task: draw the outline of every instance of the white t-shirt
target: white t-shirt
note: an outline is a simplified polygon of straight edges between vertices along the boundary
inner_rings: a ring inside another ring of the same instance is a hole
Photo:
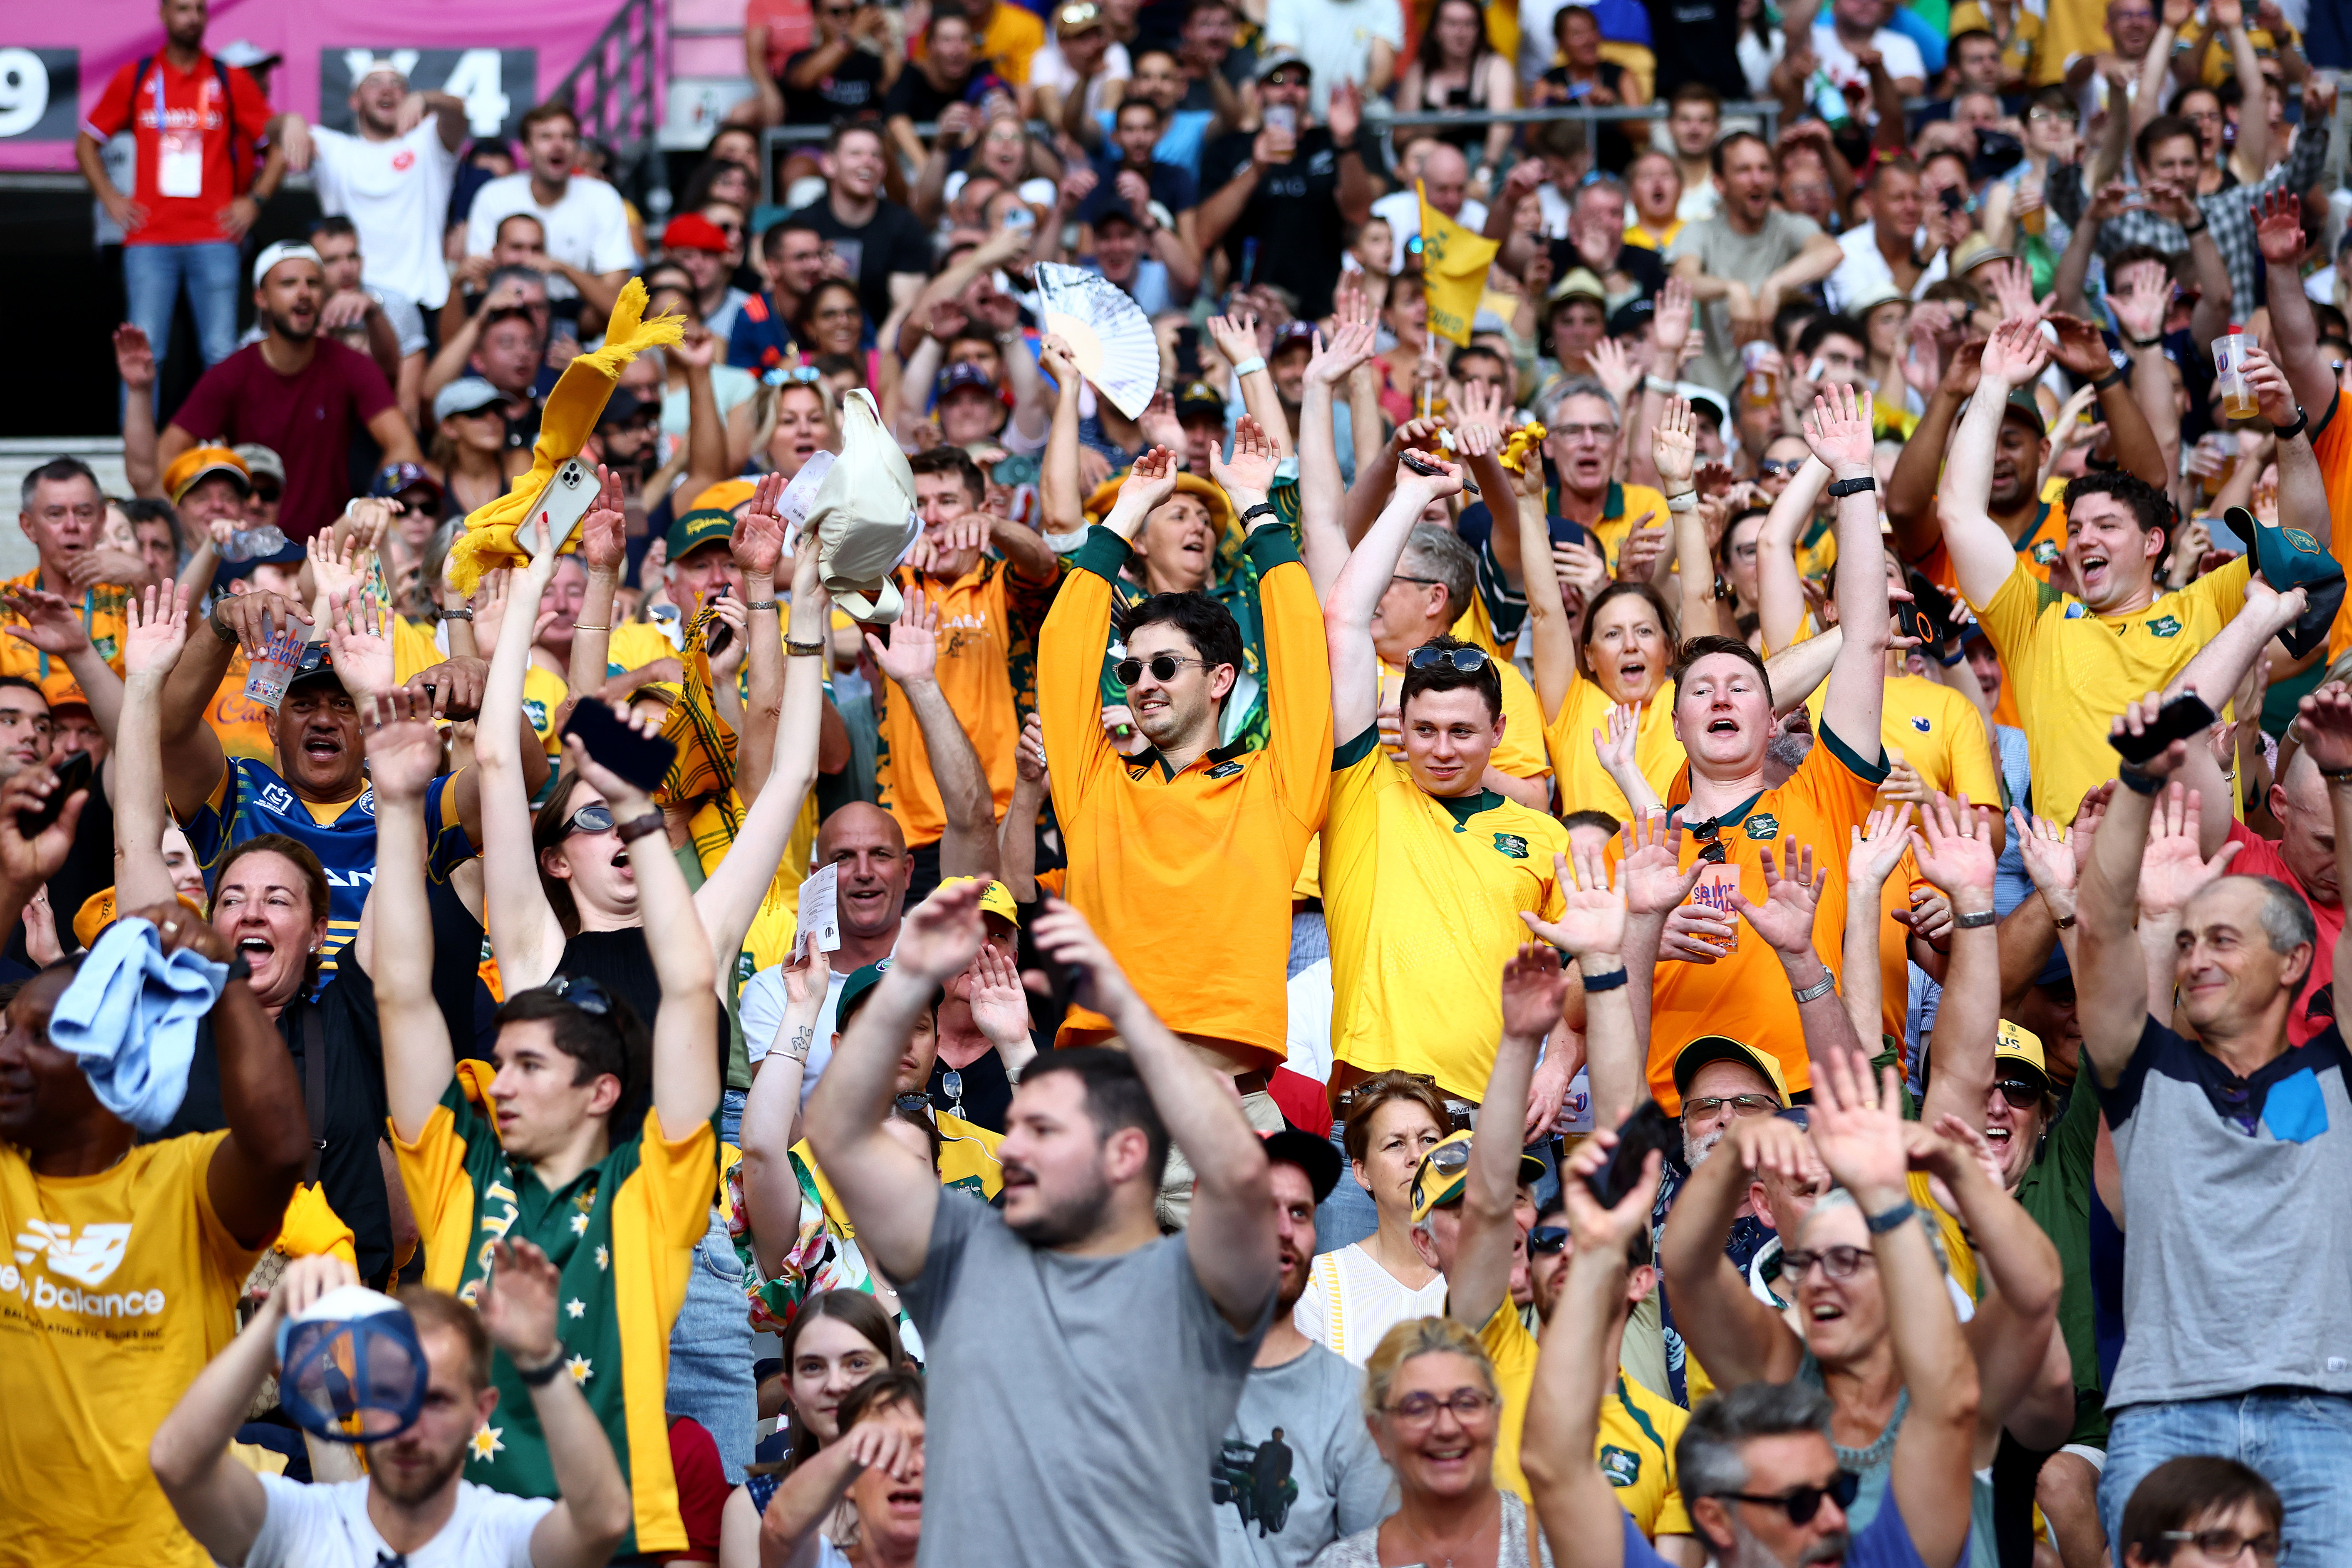
[[[1307,1287],[1294,1309],[1294,1327],[1360,1369],[1390,1328],[1406,1319],[1444,1314],[1447,1282],[1441,1273],[1418,1290],[1408,1289],[1375,1260],[1359,1242],[1313,1258]],[[1343,1173],[1342,1181],[1353,1181],[1352,1173]]]
[[[738,1011],[743,1032],[748,1061],[757,1064],[770,1052],[789,1005],[782,967],[772,966],[756,973],[740,992]],[[813,1043],[803,1071],[802,1098],[803,1105],[814,1090],[830,1059],[836,1026],[835,1014],[839,997],[850,972],[835,969],[829,977],[826,997],[816,1023]]]
[[[1850,310],[1856,300],[1881,290],[1895,288],[1894,274],[1875,244],[1874,223],[1866,222],[1836,237],[1845,258],[1823,285],[1830,310],[1842,312]],[[1932,283],[1942,280],[1947,274],[1945,252],[1939,251],[1931,260],[1910,292],[1915,300]]]
[[[1820,68],[1815,80],[1825,78],[1834,89],[1859,88],[1864,93],[1860,115],[1866,124],[1876,124],[1876,115],[1868,94],[1868,75],[1831,25],[1817,23],[1812,31],[1813,50]],[[1927,73],[1916,43],[1890,28],[1880,28],[1873,35],[1869,47],[1880,54],[1887,75],[1898,82],[1907,79],[1924,83]],[[1843,115],[1849,100],[1842,97],[1836,110]]]
[[[365,281],[437,310],[446,302],[449,279],[441,245],[458,155],[442,143],[437,119],[430,115],[404,137],[380,142],[318,126],[310,131],[315,149],[312,170],[318,196],[324,213],[349,216],[359,234]]]
[[[1371,45],[1384,39],[1400,58],[1404,47],[1404,24],[1399,0],[1268,0],[1264,41],[1258,46],[1261,58],[1275,48],[1286,47],[1297,51],[1312,71],[1312,110],[1318,117],[1326,113],[1330,89],[1343,79],[1362,85],[1368,80]]]
[[[1090,118],[1108,109],[1108,89],[1113,82],[1123,83],[1132,79],[1131,56],[1123,43],[1112,42],[1106,50],[1101,69],[1088,81],[1085,112]],[[1078,79],[1058,46],[1058,40],[1049,36],[1045,45],[1031,57],[1029,84],[1032,89],[1048,85],[1066,95]]]
[[[1390,226],[1392,237],[1391,275],[1404,271],[1408,242],[1421,234],[1419,196],[1416,191],[1409,187],[1377,199],[1370,208],[1373,216],[1384,219]],[[1453,221],[1475,233],[1482,232],[1489,213],[1484,204],[1467,197]]]
[[[625,205],[615,189],[603,181],[579,174],[569,179],[563,197],[551,207],[542,206],[533,196],[528,171],[489,181],[477,195],[467,217],[467,254],[486,257],[490,251],[499,224],[513,214],[529,212],[539,217],[546,230],[546,248],[551,257],[583,271],[599,274],[632,268],[638,264],[629,234]]]
[[[553,1500],[516,1497],[461,1479],[451,1518],[426,1544],[402,1556],[390,1549],[366,1514],[370,1479],[307,1485],[266,1473],[260,1477],[268,1500],[266,1516],[243,1568],[375,1568],[381,1561],[398,1560],[411,1568],[531,1568],[530,1537],[538,1522],[554,1505]]]

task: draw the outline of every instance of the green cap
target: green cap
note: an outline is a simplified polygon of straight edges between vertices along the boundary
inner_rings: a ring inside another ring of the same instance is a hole
[[[835,1006],[835,1032],[845,1032],[854,1015],[865,1003],[891,967],[893,961],[887,957],[875,963],[862,967],[851,973],[844,982]],[[929,1006],[935,1009],[944,998],[944,988],[934,987]]]
[[[2013,387],[2007,397],[2004,416],[2018,418],[2030,426],[2038,438],[2048,435],[2047,424],[2031,386]],[[674,550],[672,559],[677,558]]]
[[[711,508],[703,508],[688,511],[674,521],[666,537],[667,560],[672,563],[681,562],[695,550],[712,542],[727,542],[731,540],[735,521],[731,511]]]

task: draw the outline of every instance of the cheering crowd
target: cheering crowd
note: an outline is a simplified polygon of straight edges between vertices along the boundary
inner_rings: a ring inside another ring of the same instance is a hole
[[[2352,861],[2352,625],[2332,507],[2352,495],[2344,205],[2326,179],[2334,96],[2273,0],[1938,5],[1255,0],[754,4],[746,98],[656,228],[562,102],[492,140],[390,58],[353,62],[350,132],[309,123],[205,49],[205,0],[163,0],[164,42],[99,98],[80,162],[123,244],[123,497],[65,458],[26,479],[19,521],[39,563],[0,589],[0,1563],[908,1563],[2010,1568],[2352,1563],[2352,1071],[2330,983]],[[183,296],[205,366],[175,406],[161,396]],[[1657,105],[1662,117],[1487,123],[1482,110]],[[320,216],[262,246],[284,177],[305,170]],[[137,175],[119,188],[98,149],[127,128]]]

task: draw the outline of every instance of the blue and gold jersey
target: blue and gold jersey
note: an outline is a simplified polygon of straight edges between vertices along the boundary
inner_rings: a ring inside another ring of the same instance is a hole
[[[306,802],[266,763],[231,757],[207,802],[182,824],[210,885],[219,866],[235,844],[266,834],[281,834],[301,842],[319,858],[329,884],[329,935],[324,952],[331,956],[354,935],[375,871],[377,828],[372,787],[349,801],[328,804]],[[455,774],[436,779],[425,799],[429,877],[439,882],[477,852],[457,817],[452,790]]]

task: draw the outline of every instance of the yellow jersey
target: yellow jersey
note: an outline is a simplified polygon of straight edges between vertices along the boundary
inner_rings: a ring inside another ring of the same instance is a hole
[[[1370,728],[1335,752],[1320,871],[1333,967],[1333,1058],[1370,1074],[1395,1068],[1428,1074],[1448,1093],[1473,1101],[1484,1099],[1502,1026],[1498,983],[1503,967],[1528,936],[1519,910],[1555,918],[1565,906],[1552,858],[1569,850],[1568,834],[1556,819],[1489,791],[1451,800],[1428,795],[1379,744],[1378,730]]]
[[[641,620],[614,626],[608,635],[607,658],[608,677],[641,668],[660,659],[681,658],[680,650],[656,625]]]
[[[941,1187],[966,1189],[992,1202],[1003,1189],[1003,1169],[996,1152],[1004,1135],[934,1108],[932,1117],[942,1141],[939,1178]],[[793,1145],[790,1152],[796,1163],[809,1173],[820,1197],[827,1226],[843,1237],[855,1238],[854,1223],[817,1163],[814,1154],[804,1140]]]
[[[148,1465],[148,1447],[159,1425],[198,1373],[235,1339],[236,1298],[259,1252],[240,1246],[215,1211],[207,1185],[211,1158],[228,1133],[222,1130],[135,1145],[107,1172],[68,1179],[37,1176],[24,1149],[0,1142],[0,1223],[15,1247],[0,1262],[0,1489],[8,1502],[8,1545],[0,1557],[13,1563],[141,1563],[206,1568],[211,1559],[180,1524]]]
[[[1694,1532],[1675,1468],[1675,1447],[1689,1418],[1686,1412],[1619,1371],[1614,1390],[1602,1398],[1596,1444],[1596,1462],[1617,1493],[1619,1502],[1645,1537]],[[1538,1341],[1523,1324],[1517,1306],[1507,1299],[1477,1336],[1493,1363],[1502,1398],[1494,1468],[1495,1482],[1533,1501],[1518,1460],[1521,1436],[1538,1358]]]
[[[551,759],[560,759],[562,750],[562,738],[555,721],[569,690],[566,679],[535,662],[527,667],[524,679],[523,710]]]
[[[2066,543],[2067,515],[2063,498],[2065,481],[2054,479],[2045,489],[2031,520],[2011,539],[2012,549],[2033,577],[2046,583]],[[1946,542],[1940,537],[1927,552],[1906,563],[1950,595],[1959,595],[1960,591]]]
[[[1589,809],[1604,810],[1622,822],[1632,818],[1632,806],[1601,763],[1592,737],[1597,731],[1605,736],[1612,700],[1597,681],[1580,674],[1545,731],[1549,752],[1558,778],[1561,814]],[[1635,764],[1662,802],[1687,760],[1672,723],[1676,688],[1669,680],[1642,706],[1635,742]]]
[[[2075,596],[2061,593],[2019,564],[1987,605],[1974,606],[2017,693],[2038,811],[2055,821],[2070,823],[2084,793],[2115,777],[2119,759],[2108,741],[2110,721],[2133,700],[2166,687],[2242,608],[2252,567],[2243,556],[2127,616],[2095,616]]]
[[[98,584],[76,592],[68,583],[55,589],[76,610],[99,655],[120,675],[122,669],[121,647],[127,629],[123,613],[129,592],[120,585]],[[0,635],[0,674],[33,679],[52,706],[67,701],[89,701],[61,658],[54,658],[15,636]],[[0,585],[0,592],[23,595],[44,588],[41,568],[36,568]],[[24,618],[0,605],[0,626],[27,625]]]
[[[1616,569],[1619,554],[1627,537],[1637,523],[1654,528],[1667,527],[1670,514],[1663,493],[1652,487],[1611,482],[1606,491],[1601,521],[1586,526],[1600,542],[1612,574]],[[1563,515],[1555,504],[1554,514]],[[1553,500],[1559,499],[1556,487]]]
[[[2003,808],[2000,780],[1982,712],[1967,697],[1932,679],[1906,674],[1885,679],[1882,704],[1882,744],[1889,768],[1900,761],[1912,768],[1927,786],[1953,798],[1965,792],[1972,806],[1988,806],[1998,813]],[[1817,731],[1821,722],[1828,687],[1825,680],[1806,700]]]

